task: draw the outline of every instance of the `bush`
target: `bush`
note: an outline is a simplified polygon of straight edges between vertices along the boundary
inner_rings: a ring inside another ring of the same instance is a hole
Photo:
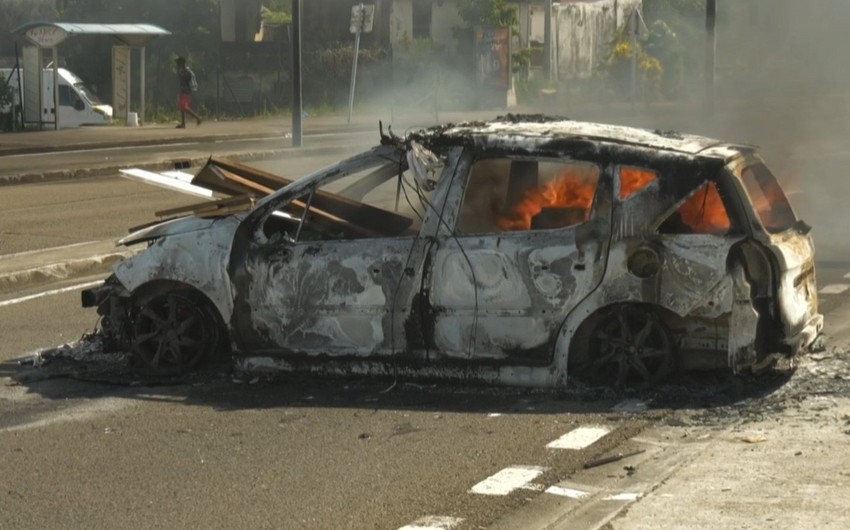
[[[12,126],[13,112],[12,114],[13,89],[1,72],[0,75],[0,130],[6,131],[11,130]]]

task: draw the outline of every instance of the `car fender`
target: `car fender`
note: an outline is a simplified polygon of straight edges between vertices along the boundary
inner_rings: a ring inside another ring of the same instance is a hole
[[[235,216],[216,219],[208,228],[162,236],[145,250],[131,259],[121,262],[114,267],[114,274],[130,293],[153,281],[172,281],[184,284],[196,289],[209,298],[219,311],[224,322],[229,322],[233,309],[232,287],[227,270],[234,234],[240,221]]]

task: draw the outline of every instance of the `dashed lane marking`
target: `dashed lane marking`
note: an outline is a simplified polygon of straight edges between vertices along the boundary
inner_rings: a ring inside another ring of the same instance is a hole
[[[443,516],[427,516],[419,519],[410,524],[403,526],[398,530],[450,530],[460,524],[463,520],[462,518]]]
[[[850,284],[830,284],[820,289],[819,294],[840,294],[844,292],[850,288]]]
[[[580,499],[589,495],[589,493],[581,490],[576,489],[557,486],[551,486],[544,491],[550,494],[576,499]]]
[[[546,471],[546,468],[537,466],[513,466],[504,469],[477,484],[470,489],[470,493],[505,496],[518,489],[523,488],[527,489],[531,488],[530,483],[539,476]]]
[[[79,290],[103,284],[103,280],[99,280],[97,281],[84,283],[63,288],[46,291],[14,299],[4,301],[0,301],[0,308],[25,302],[52,295],[61,294],[72,291]]]
[[[640,493],[632,493],[626,492],[624,493],[614,494],[606,496],[601,500],[610,501],[618,501],[633,502],[639,499],[641,495]]]
[[[576,428],[557,439],[549,443],[546,447],[552,449],[565,449],[578,450],[583,449],[591,445],[609,433],[611,429],[605,426],[598,425],[594,426],[584,426]]]

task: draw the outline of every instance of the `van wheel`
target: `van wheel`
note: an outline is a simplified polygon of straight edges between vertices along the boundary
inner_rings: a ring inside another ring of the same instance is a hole
[[[664,380],[672,371],[676,357],[676,344],[669,329],[656,312],[642,306],[628,305],[618,307],[603,315],[597,322],[590,335],[586,359],[581,368],[582,375],[592,384],[611,385],[616,387],[645,388],[655,385]]]
[[[218,346],[220,334],[213,310],[203,298],[188,290],[177,290],[152,295],[134,304],[131,350],[136,368],[142,372],[157,375],[174,375],[188,372],[214,353]]]

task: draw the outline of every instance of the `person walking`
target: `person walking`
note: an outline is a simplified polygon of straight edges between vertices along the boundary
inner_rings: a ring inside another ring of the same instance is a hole
[[[185,128],[185,117],[187,112],[196,119],[197,126],[200,126],[203,120],[191,107],[191,101],[192,93],[197,91],[198,87],[194,72],[187,66],[185,58],[181,57],[176,58],[177,73],[179,78],[179,100],[178,105],[181,115],[181,122],[176,128]]]

